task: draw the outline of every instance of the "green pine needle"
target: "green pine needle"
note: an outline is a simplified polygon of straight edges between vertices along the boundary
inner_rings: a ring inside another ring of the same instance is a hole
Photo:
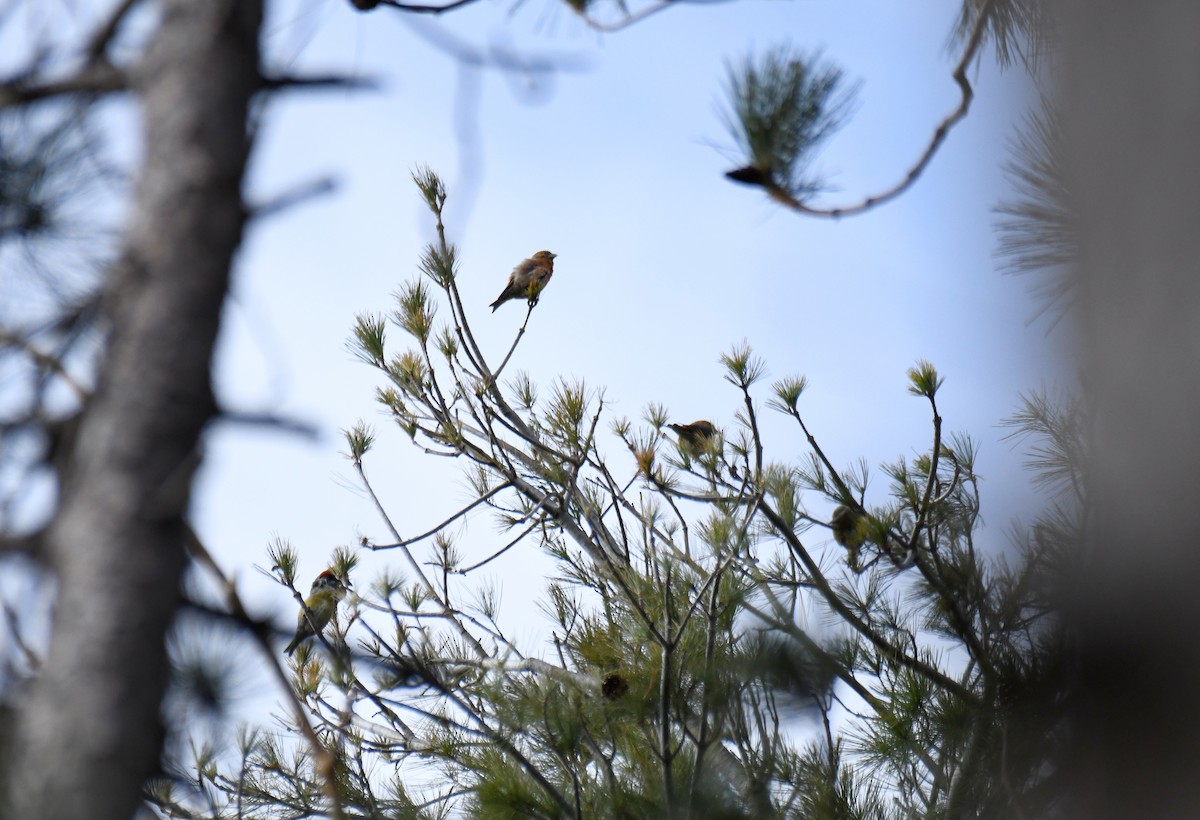
[[[821,181],[807,171],[816,147],[844,122],[853,99],[853,89],[843,89],[841,70],[792,52],[786,47],[779,47],[755,59],[749,57],[740,67],[729,66],[727,126],[745,154],[749,170],[755,172],[748,181],[779,186],[801,201],[822,189]]]

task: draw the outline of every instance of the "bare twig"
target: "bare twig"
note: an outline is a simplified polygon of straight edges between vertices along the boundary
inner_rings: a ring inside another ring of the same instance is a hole
[[[429,5],[404,3],[397,0],[356,0],[350,1],[361,8],[365,5],[372,8],[377,5],[382,5],[406,12],[412,13],[438,15],[469,5],[478,0],[453,0],[443,5]]]
[[[320,430],[315,424],[299,419],[291,418],[270,413],[259,413],[232,411],[223,411],[213,421],[243,425],[267,427],[279,432],[290,434],[312,441],[317,440],[320,436]]]
[[[540,525],[542,521],[538,520],[530,524],[515,538],[510,541],[504,546],[490,555],[486,558],[470,566],[457,570],[456,574],[465,575],[490,563],[504,554],[521,541]]]
[[[337,189],[338,184],[336,180],[330,177],[324,177],[304,184],[297,188],[255,205],[250,205],[248,216],[253,219],[273,216],[297,205],[333,192]]]
[[[494,380],[498,378],[514,352],[518,344],[526,331],[526,328],[531,317],[534,305],[532,301],[528,305],[527,314],[508,352],[492,376]]]
[[[465,515],[471,510],[483,503],[502,491],[511,487],[510,482],[504,482],[479,497],[431,529],[417,536],[391,544],[371,545],[371,550],[386,550],[410,546],[434,535],[442,531],[446,526]]]
[[[69,374],[60,358],[42,351],[34,345],[31,340],[4,329],[0,329],[0,347],[9,346],[18,348],[37,364],[41,368],[56,374],[82,404],[90,398],[91,393]]]
[[[3,602],[3,612],[15,645],[24,657],[27,664],[32,672],[36,673],[42,666],[42,660],[26,643],[21,633],[19,621],[16,611],[8,602]]]
[[[125,73],[104,61],[90,64],[71,76],[42,83],[28,83],[22,77],[0,83],[0,110],[14,106],[22,105],[59,96],[76,95],[94,95],[128,90],[128,79]]]
[[[591,29],[604,33],[613,33],[632,26],[664,10],[672,5],[678,5],[672,0],[664,0],[635,12],[627,12],[623,18],[613,23],[602,23],[588,14],[583,5],[577,7],[572,3],[572,7]]]
[[[336,74],[303,76],[299,75],[264,75],[261,79],[261,89],[265,91],[296,90],[375,90],[379,85],[371,79]]]
[[[92,36],[85,52],[85,59],[87,63],[96,63],[104,59],[108,48],[126,17],[139,0],[120,0],[112,10],[107,18]]]

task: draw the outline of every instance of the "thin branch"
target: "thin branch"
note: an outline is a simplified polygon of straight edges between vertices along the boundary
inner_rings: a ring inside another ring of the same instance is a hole
[[[0,346],[9,346],[18,348],[31,359],[41,368],[55,374],[74,393],[76,398],[82,403],[86,403],[92,394],[69,374],[60,358],[42,351],[37,348],[29,338],[25,338],[8,330],[0,329]]]
[[[41,561],[43,550],[42,546],[44,530],[40,530],[34,533],[23,535],[6,535],[0,536],[0,554],[21,554]]]
[[[744,401],[747,411],[747,419],[752,433],[755,449],[755,481],[761,480],[763,463],[763,447],[752,399],[749,392],[749,383],[743,383],[739,386],[744,397]]]
[[[361,9],[365,5],[369,8],[379,5],[390,7],[401,11],[413,13],[437,15],[457,9],[478,1],[476,0],[454,0],[444,5],[428,5],[403,3],[397,0],[350,0]]]
[[[222,411],[219,415],[214,417],[213,421],[241,425],[266,427],[281,433],[290,434],[311,441],[317,441],[320,437],[320,430],[316,425],[306,421],[270,413],[261,413],[230,411]]]
[[[124,91],[128,90],[128,78],[124,72],[104,61],[88,65],[75,74],[65,78],[36,84],[29,84],[22,78],[15,78],[0,84],[0,110],[65,95],[94,95]]]
[[[437,534],[447,526],[473,509],[504,490],[512,486],[510,482],[504,482],[476,499],[472,503],[461,509],[428,531],[412,538],[395,543],[369,546],[373,550],[386,550],[410,546]]]
[[[92,36],[85,52],[85,61],[91,65],[104,59],[109,46],[114,39],[122,23],[139,0],[120,0],[110,13],[108,17]]]
[[[380,87],[375,81],[365,78],[334,74],[328,75],[262,75],[260,89],[269,92],[283,90],[361,90],[365,91],[376,90]]]
[[[334,192],[339,185],[333,177],[323,177],[304,184],[297,188],[256,205],[249,206],[248,218],[255,219],[269,217],[311,200]]]
[[[526,328],[531,317],[534,305],[532,301],[528,305],[527,314],[508,352],[492,376],[493,379],[498,379],[504,368],[515,351],[518,344],[526,331]]]
[[[866,198],[860,202],[852,205],[832,208],[818,208],[807,205],[793,197],[789,192],[768,177],[756,180],[764,189],[770,198],[799,213],[816,217],[838,218],[855,215],[868,211],[897,197],[908,189],[926,169],[951,130],[967,115],[974,93],[967,74],[982,42],[992,8],[997,0],[985,0],[980,10],[961,58],[951,75],[961,91],[960,103],[937,127],[930,142],[916,163],[899,182],[889,189]]]
[[[524,539],[535,529],[541,524],[540,519],[530,524],[515,538],[507,544],[486,558],[470,566],[456,571],[456,574],[465,575],[488,564],[498,558]]]
[[[682,534],[684,554],[690,558],[691,556],[689,530],[686,519],[677,505],[673,496],[665,493],[661,496],[665,499],[675,514],[680,526],[680,530]]]
[[[559,667],[536,658],[523,658],[514,663],[506,657],[474,660],[454,658],[431,662],[434,665],[499,672],[524,672],[535,673],[589,692],[598,692],[601,683],[592,676]]]
[[[659,754],[662,765],[664,804],[664,816],[671,818],[674,814],[673,754],[670,743],[671,709],[672,661],[674,645],[668,641],[660,641],[661,658],[659,702]],[[671,601],[672,566],[668,561],[662,590],[663,606],[663,622],[662,633],[669,636],[672,632]]]
[[[627,13],[623,19],[613,23],[603,23],[596,20],[586,13],[582,5],[577,8],[573,3],[571,6],[589,27],[601,33],[613,33],[632,26],[678,3],[671,0],[662,0],[662,1],[633,13]]]
[[[935,398],[931,395],[929,399],[933,415],[934,438],[929,471],[925,488],[919,508],[915,510],[916,518],[907,546],[907,551],[911,552],[915,551],[921,531],[925,526],[929,516],[930,502],[937,476],[941,447],[941,435],[942,419],[937,409]]]
[[[474,650],[481,658],[488,654],[480,643],[452,613],[453,611],[431,583],[408,547],[403,545],[404,540],[395,527],[366,476],[361,461],[356,459],[355,467],[363,486],[384,522],[400,547],[410,566],[434,601],[438,603],[460,635]]]
[[[42,660],[26,643],[21,634],[18,616],[15,610],[8,602],[3,602],[3,613],[11,633],[13,642],[23,656],[32,673],[36,674],[42,668]]]

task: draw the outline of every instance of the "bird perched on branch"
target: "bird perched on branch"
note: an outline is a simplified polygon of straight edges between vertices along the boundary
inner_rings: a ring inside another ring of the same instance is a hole
[[[849,562],[852,567],[856,567],[859,551],[866,539],[866,520],[863,514],[847,505],[840,505],[832,512],[830,526],[834,538],[837,543],[847,549]]]
[[[711,447],[716,433],[716,428],[712,423],[706,420],[699,420],[688,424],[671,424],[665,425],[678,434],[678,447],[683,454],[693,458],[697,458]]]
[[[299,615],[295,636],[284,650],[286,654],[291,655],[301,643],[324,629],[332,619],[340,602],[346,597],[349,580],[343,581],[330,569],[326,569],[317,576],[312,585],[309,596],[304,602],[307,609],[302,609]]]
[[[863,515],[848,505],[839,505],[832,514],[830,525],[834,539],[840,545],[849,549],[856,549],[861,546],[865,539],[865,534],[862,530]]]
[[[553,273],[553,261],[557,255],[546,250],[542,250],[521,262],[514,268],[502,293],[490,306],[493,312],[504,302],[518,298],[526,298],[531,306],[536,305],[541,292],[547,285]]]

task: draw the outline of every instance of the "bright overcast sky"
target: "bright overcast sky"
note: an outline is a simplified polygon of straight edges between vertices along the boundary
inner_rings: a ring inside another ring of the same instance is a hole
[[[422,532],[469,498],[456,464],[422,455],[378,410],[372,392],[382,381],[344,347],[356,313],[389,311],[399,284],[411,277],[433,227],[408,173],[428,163],[450,187],[447,232],[461,250],[460,284],[478,340],[499,361],[525,314],[520,302],[488,311],[513,264],[541,248],[557,252],[556,272],[509,370],[524,369],[546,387],[560,373],[605,390],[614,414],[638,418],[646,402],[663,402],[677,422],[704,417],[731,428],[740,397],[723,379],[717,356],[745,338],[769,366],[758,396],[765,406],[772,378],[803,373],[811,381],[799,409],[836,465],[909,456],[929,447],[929,405],[906,394],[905,369],[924,357],[946,377],[939,404],[948,429],[969,432],[981,442],[983,510],[990,544],[1002,549],[1013,519],[1031,512],[1027,473],[997,424],[1017,406],[1018,394],[1051,379],[1056,361],[1024,280],[998,273],[993,207],[1009,193],[1002,170],[1028,91],[1020,68],[1000,73],[988,51],[974,76],[977,101],[915,186],[889,205],[837,222],[796,216],[721,175],[737,164],[720,112],[727,63],[784,42],[838,65],[860,88],[854,116],[824,147],[816,163],[835,190],[821,202],[849,204],[890,187],[906,173],[958,99],[947,42],[960,2],[750,2],[681,4],[617,34],[597,35],[556,2],[486,3],[437,18],[407,16],[386,8],[359,15],[343,0],[272,3],[267,42],[271,66],[297,72],[344,72],[380,83],[377,91],[294,93],[271,103],[253,158],[250,197],[264,200],[327,174],[341,182],[337,192],[252,226],[240,257],[217,360],[218,395],[228,409],[282,413],[320,426],[320,442],[222,424],[209,437],[193,509],[199,532],[260,606],[290,623],[295,605],[250,567],[266,564],[266,544],[276,534],[300,549],[302,584],[321,569],[333,545],[388,537],[367,499],[355,489],[338,430],[363,418],[382,434],[366,465],[404,536]],[[506,603],[522,618],[538,618],[528,603],[545,588],[532,541],[492,564]],[[465,67],[437,44],[448,40],[485,54],[500,48],[559,62],[565,69],[542,77]],[[506,541],[483,512],[457,531],[469,560],[482,558]],[[806,449],[799,433],[781,417],[768,421],[768,457],[792,461]],[[400,556],[364,554],[359,584]],[[887,481],[876,471],[866,503],[884,503]],[[538,624],[509,624],[515,635],[536,634]],[[826,501],[809,498],[814,515],[828,512]],[[397,353],[406,340],[396,328],[389,337]],[[611,438],[601,446],[616,456],[622,445]]]

